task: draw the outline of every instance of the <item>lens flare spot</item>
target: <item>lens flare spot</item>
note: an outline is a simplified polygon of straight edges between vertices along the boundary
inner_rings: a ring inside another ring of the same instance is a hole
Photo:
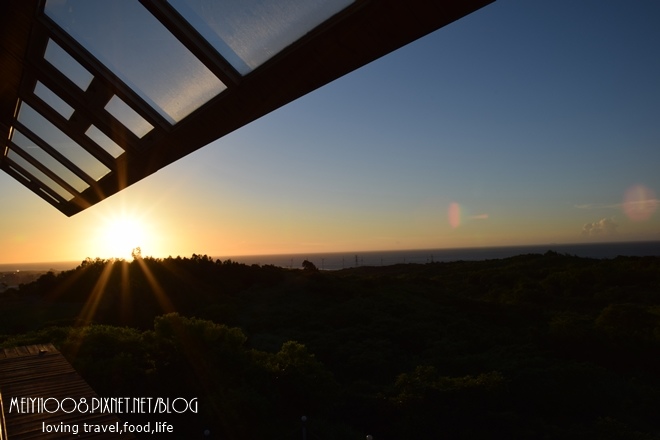
[[[452,228],[456,228],[460,226],[461,220],[461,208],[459,204],[455,202],[451,202],[449,206],[448,211],[448,219],[449,223]]]
[[[623,210],[625,214],[630,220],[639,222],[648,220],[657,209],[660,202],[655,196],[652,190],[643,185],[635,185],[627,190],[624,196],[623,205]]]

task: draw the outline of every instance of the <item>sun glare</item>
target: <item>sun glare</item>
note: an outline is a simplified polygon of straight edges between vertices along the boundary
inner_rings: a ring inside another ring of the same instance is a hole
[[[100,237],[101,241],[99,250],[104,258],[121,258],[129,260],[132,259],[131,253],[135,248],[144,246],[148,236],[147,228],[136,218],[125,216],[107,219],[101,231]]]

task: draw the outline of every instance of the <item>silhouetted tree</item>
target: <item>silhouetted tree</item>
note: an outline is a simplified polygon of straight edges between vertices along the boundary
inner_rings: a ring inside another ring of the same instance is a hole
[[[315,264],[308,260],[304,260],[302,263],[303,270],[311,272],[316,272],[319,270],[318,269]]]
[[[141,247],[137,246],[139,247],[134,248],[131,253],[131,257],[135,260],[136,259],[142,259],[141,248]]]

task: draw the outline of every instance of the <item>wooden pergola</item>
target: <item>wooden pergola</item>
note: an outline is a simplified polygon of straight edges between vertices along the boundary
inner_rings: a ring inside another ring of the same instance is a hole
[[[192,152],[266,114],[370,62],[479,9],[494,0],[332,0],[297,21],[296,11],[312,3],[301,0],[273,0],[268,6],[281,6],[285,18],[272,25],[274,48],[271,52],[247,52],[246,46],[262,47],[261,41],[252,41],[262,28],[241,29],[242,25],[255,27],[253,18],[269,21],[270,15],[259,2],[244,1],[246,10],[226,11],[233,18],[231,35],[225,33],[220,18],[194,9],[200,2],[172,0],[115,0],[93,4],[111,5],[120,18],[111,25],[141,27],[134,19],[135,13],[122,15],[122,8],[138,8],[153,29],[160,29],[169,37],[166,42],[186,57],[180,59],[181,69],[194,68],[203,73],[167,87],[167,97],[148,90],[152,85],[148,81],[141,85],[135,82],[134,68],[157,74],[160,66],[149,66],[149,56],[144,59],[145,66],[130,66],[129,73],[109,63],[94,39],[86,39],[84,20],[94,20],[92,26],[105,26],[106,14],[96,17],[83,2],[75,0],[2,0],[0,14],[0,168],[68,216],[76,214]],[[203,98],[190,96],[190,84],[204,86]],[[161,51],[161,38],[150,43],[154,53]],[[90,78],[81,85],[77,72]],[[138,41],[144,45],[146,36]]]

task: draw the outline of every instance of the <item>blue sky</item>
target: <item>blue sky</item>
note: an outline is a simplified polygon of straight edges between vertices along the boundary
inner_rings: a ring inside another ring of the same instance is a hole
[[[215,255],[431,248],[660,239],[660,25],[660,3],[653,1],[541,1],[501,0],[358,70],[234,132],[69,220],[6,175],[0,175],[0,204],[12,213],[0,220],[0,241],[7,244],[0,253],[0,262],[60,260],[118,256],[98,239],[117,217],[131,218],[138,231],[124,247],[142,246],[144,254],[158,256],[198,253]]]

